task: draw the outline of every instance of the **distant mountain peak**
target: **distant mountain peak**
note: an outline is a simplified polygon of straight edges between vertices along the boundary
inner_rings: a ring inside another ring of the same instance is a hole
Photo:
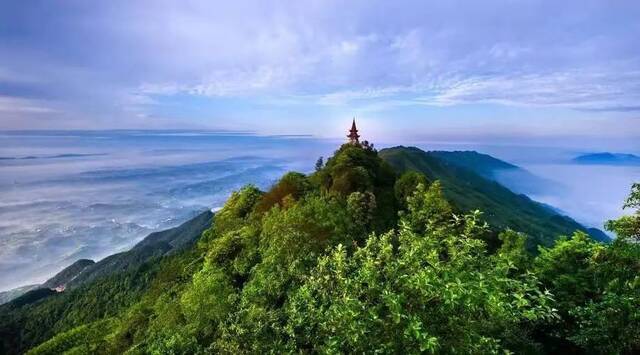
[[[604,165],[640,165],[640,157],[632,154],[624,153],[598,152],[600,153],[593,153],[585,154],[575,157],[571,162],[579,164]]]

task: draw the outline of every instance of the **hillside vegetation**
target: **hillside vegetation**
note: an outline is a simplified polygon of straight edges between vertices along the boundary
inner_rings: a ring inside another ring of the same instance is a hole
[[[530,237],[529,242],[530,249],[534,250],[539,245],[550,246],[559,235],[569,235],[578,230],[591,235],[594,239],[605,241],[610,239],[599,230],[589,230],[569,217],[561,215],[548,207],[532,200],[525,195],[515,193],[496,182],[483,177],[471,170],[488,173],[497,166],[507,167],[506,163],[497,160],[485,155],[432,152],[426,152],[414,147],[397,147],[382,150],[379,155],[398,172],[415,171],[424,174],[428,181],[440,180],[445,195],[461,212],[478,209],[484,212],[484,219],[497,231],[509,228],[525,233]],[[460,157],[461,161],[454,163],[449,160]],[[438,158],[443,155],[447,158]]]
[[[42,284],[26,286],[0,293],[0,305],[20,297],[30,291],[40,289],[49,289],[68,290],[91,282],[96,279],[107,277],[113,274],[135,269],[150,260],[154,260],[164,256],[179,252],[184,249],[192,246],[200,236],[202,232],[210,226],[213,215],[211,211],[207,210],[179,226],[166,230],[152,233],[145,238],[128,251],[114,254],[107,257],[96,263],[92,260],[84,259],[78,260],[53,276]],[[32,294],[48,294],[40,291]]]
[[[470,170],[484,178],[497,182],[515,192],[530,195],[552,195],[557,196],[566,192],[566,187],[561,183],[538,176],[523,168],[496,158],[492,156],[474,151],[427,151],[426,154],[437,158],[451,164],[465,169]]]
[[[455,170],[442,162],[382,154],[367,145],[343,145],[325,165],[318,164],[315,174],[287,173],[266,192],[249,185],[233,193],[196,244],[177,253],[170,253],[119,274],[98,278],[73,290],[24,305],[0,308],[0,328],[4,349],[10,353],[28,350],[30,354],[73,354],[336,353],[583,353],[630,353],[640,351],[640,244],[640,184],[635,184],[626,205],[636,213],[607,224],[620,237],[607,245],[594,240],[578,228],[555,238],[535,220],[534,207],[511,210],[527,199],[507,196],[508,206],[500,209],[496,201],[506,193],[494,182],[475,181],[475,173]],[[526,250],[527,238],[544,243],[535,255]],[[478,207],[491,207],[493,215],[483,214]],[[505,222],[492,226],[484,221]],[[470,179],[468,186],[459,182]]]

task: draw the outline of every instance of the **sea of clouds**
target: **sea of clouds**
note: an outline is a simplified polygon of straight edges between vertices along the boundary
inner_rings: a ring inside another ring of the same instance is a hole
[[[80,258],[100,259],[113,253],[126,250],[151,232],[176,226],[203,210],[220,207],[232,191],[250,182],[265,189],[287,170],[310,171],[316,158],[331,151],[331,146],[317,140],[294,137],[259,137],[245,134],[189,132],[127,132],[29,132],[2,134],[0,138],[0,290],[41,282]]]
[[[37,132],[0,132],[0,291],[29,284],[40,283],[80,258],[99,259],[114,253],[126,250],[150,233],[175,226],[204,210],[219,208],[233,191],[248,183],[267,188],[286,171],[311,172],[318,156],[329,157],[341,142],[301,136],[258,136],[250,134],[227,132],[153,131]],[[604,221],[622,214],[621,205],[633,181],[640,181],[640,167],[574,165],[568,161],[579,152],[571,150],[461,143],[423,143],[414,143],[424,150],[476,150],[521,166],[543,182],[532,191],[519,191],[518,179],[523,175],[497,174],[496,179],[515,191],[528,194],[534,199],[552,205],[587,226],[602,228]],[[396,145],[386,141],[381,147]]]

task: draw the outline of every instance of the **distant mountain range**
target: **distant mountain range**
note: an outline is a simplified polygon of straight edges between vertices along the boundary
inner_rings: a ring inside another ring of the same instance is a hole
[[[580,164],[601,165],[619,165],[636,166],[640,166],[640,157],[632,154],[613,153],[605,152],[600,153],[594,153],[581,155],[571,160],[574,163]]]

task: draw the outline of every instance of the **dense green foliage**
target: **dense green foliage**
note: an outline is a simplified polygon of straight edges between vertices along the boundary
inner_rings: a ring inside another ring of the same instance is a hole
[[[629,232],[628,216],[608,224],[621,237],[608,245],[595,241],[581,231],[540,248],[536,255],[527,251],[527,237],[516,223],[510,229],[488,225],[482,212],[459,205],[447,193],[447,184],[435,175],[408,172],[398,177],[370,146],[344,145],[311,175],[288,173],[266,193],[251,185],[233,193],[196,245],[180,253],[166,255],[139,267],[24,306],[0,311],[2,328],[34,334],[7,348],[10,352],[32,347],[31,354],[57,354],[65,352],[82,354],[317,353],[557,353],[561,352],[630,353],[640,351],[640,280],[640,246]],[[636,185],[627,207],[638,209]],[[39,319],[48,320],[43,331],[36,334]],[[14,319],[8,329],[6,316]]]
[[[52,295],[40,303],[31,303],[17,308],[11,303],[1,306],[0,311],[0,336],[4,350],[15,349],[23,349],[39,343],[58,333],[86,323],[95,321],[107,316],[114,316],[140,298],[157,272],[161,268],[161,264],[155,265],[147,264],[138,269],[100,279],[91,284],[79,287],[73,290]]]
[[[636,210],[634,214],[629,216],[624,216],[616,220],[608,221],[605,225],[607,229],[616,233],[619,237],[630,240],[640,242],[640,183],[633,183],[632,190],[630,195],[625,202],[622,208],[635,208]]]
[[[602,353],[637,352],[640,348],[640,278],[640,248],[638,244],[619,239],[608,245],[599,244],[590,239],[583,233],[578,232],[570,239],[560,239],[552,249],[543,248],[534,263],[534,271],[539,277],[544,286],[554,295],[561,321],[550,325],[544,329],[548,336],[558,343],[571,348],[580,347]]]
[[[291,296],[287,307],[289,336],[296,340],[295,348],[310,349],[324,353],[349,352],[417,353],[421,352],[474,353],[500,352],[505,349],[522,350],[531,347],[526,325],[555,318],[551,297],[539,289],[536,277],[532,273],[509,278],[513,267],[508,253],[493,256],[487,255],[484,243],[475,236],[486,232],[486,224],[479,221],[477,213],[453,218],[449,205],[441,197],[439,186],[434,184],[427,190],[420,186],[411,200],[406,220],[401,221],[399,230],[380,235],[372,234],[364,246],[351,251],[340,244],[319,260],[318,265],[300,288]]]

